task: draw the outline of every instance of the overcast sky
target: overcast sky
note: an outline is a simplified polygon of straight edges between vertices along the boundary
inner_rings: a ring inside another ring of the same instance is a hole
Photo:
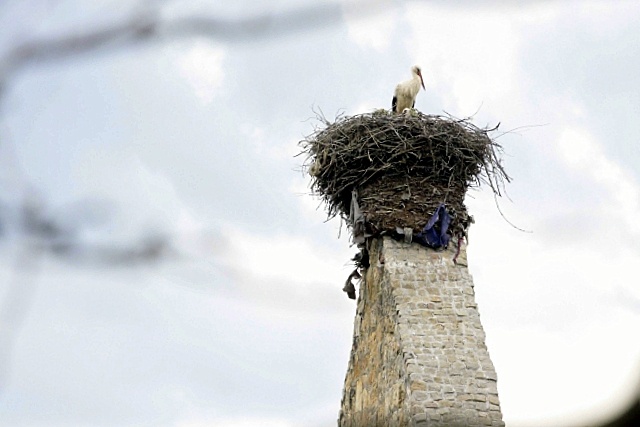
[[[504,221],[488,188],[470,190],[466,203],[476,222],[469,231],[469,261],[489,351],[496,368],[504,420],[511,426],[580,426],[611,414],[626,403],[640,379],[640,289],[637,278],[640,261],[640,90],[640,3],[631,1],[462,2],[411,2],[343,3],[310,1],[314,14],[290,14],[303,2],[244,0],[215,6],[208,1],[5,1],[0,8],[0,63],[21,42],[92,31],[140,14],[169,22],[191,16],[239,19],[270,12],[277,15],[266,32],[171,36],[57,60],[31,63],[3,76],[0,104],[0,424],[14,426],[218,426],[329,427],[336,423],[351,345],[355,304],[341,290],[355,252],[338,220],[326,222],[322,206],[308,194],[308,178],[301,173],[298,141],[314,130],[313,109],[321,109],[328,118],[389,108],[394,85],[409,78],[412,64],[422,66],[427,91],[419,93],[415,107],[427,114],[449,113],[509,132],[498,139],[505,149],[504,165],[513,179],[499,205],[507,218],[526,233]],[[25,199],[50,233],[33,236],[23,231]]]

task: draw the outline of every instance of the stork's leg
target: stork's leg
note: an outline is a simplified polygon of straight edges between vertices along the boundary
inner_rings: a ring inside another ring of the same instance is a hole
[[[396,108],[397,106],[397,98],[395,95],[392,100],[392,110],[393,112],[397,112]]]

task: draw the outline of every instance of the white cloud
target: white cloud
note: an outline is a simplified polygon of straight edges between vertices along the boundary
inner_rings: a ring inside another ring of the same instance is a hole
[[[340,289],[353,267],[349,260],[353,255],[352,251],[340,244],[327,248],[318,243],[314,245],[312,239],[285,233],[263,234],[252,233],[229,224],[222,229],[224,246],[216,255],[215,263],[233,285],[232,293],[256,305],[256,309],[264,309],[276,316],[291,316],[296,319],[314,318],[319,315],[336,314],[350,306],[350,302]]]
[[[278,234],[274,235],[262,235],[254,234],[228,226],[225,230],[225,235],[232,243],[223,256],[226,264],[237,270],[249,273],[262,281],[289,281],[293,279],[299,287],[306,288],[317,285],[319,281],[337,286],[345,279],[340,271],[336,269],[336,263],[343,264],[349,258],[341,258],[341,254],[337,254],[321,247],[314,247],[311,240],[297,235]]]
[[[508,96],[517,96],[518,88],[517,62],[520,34],[514,26],[513,21],[505,18],[504,12],[493,9],[479,10],[472,10],[466,13],[457,8],[444,8],[421,4],[408,4],[406,14],[406,19],[413,29],[413,37],[408,41],[407,48],[416,57],[414,62],[422,64],[426,86],[436,87],[445,103],[444,107],[454,114],[471,115],[484,103],[502,100]]]
[[[371,100],[368,100],[361,102],[355,106],[355,107],[350,110],[353,115],[370,113],[380,108],[380,106],[375,104],[375,102]]]
[[[263,160],[285,161],[290,162],[292,158],[300,152],[297,141],[289,140],[281,142],[269,138],[268,132],[265,128],[248,124],[241,124],[240,131],[247,145],[251,147],[256,155]]]
[[[618,31],[623,25],[635,25],[639,16],[639,12],[636,1],[625,0],[613,2],[616,7],[612,7],[612,2],[604,2],[597,0],[589,0],[591,1],[568,2],[558,2],[564,15],[562,19],[569,15],[577,22],[581,22],[587,25],[591,32],[603,37],[608,37],[613,32]]]
[[[640,186],[632,173],[607,156],[602,144],[585,130],[578,127],[566,127],[561,132],[555,146],[558,154],[565,164],[574,171],[581,174],[594,185],[601,186],[610,197],[610,199],[602,202],[610,213],[610,217],[620,217],[624,223],[626,230],[636,234],[640,233],[640,224],[636,221],[640,214]]]
[[[289,189],[293,193],[299,196],[298,199],[299,203],[298,205],[302,215],[303,214],[311,221],[315,221],[319,223],[326,220],[325,208],[319,197],[311,194],[311,190],[309,186],[309,179],[306,173],[303,179],[293,181]]]
[[[180,75],[184,78],[194,91],[195,95],[205,104],[211,103],[215,95],[222,85],[224,78],[223,62],[225,57],[225,50],[218,46],[213,45],[208,39],[196,39],[186,49],[184,43],[174,45],[170,48],[175,58],[175,65]]]
[[[360,1],[347,1],[343,3],[344,18],[347,25],[349,37],[358,45],[362,47],[369,48],[382,52],[388,49],[395,27],[396,20],[395,17],[396,13],[392,2],[388,0],[381,0],[373,3],[369,2],[365,5]],[[362,9],[366,6],[366,10]]]

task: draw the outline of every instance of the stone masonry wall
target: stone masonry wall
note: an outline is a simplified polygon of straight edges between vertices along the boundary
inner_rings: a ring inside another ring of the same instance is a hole
[[[386,237],[372,241],[370,252],[371,264],[360,287],[354,329],[353,346],[345,382],[339,420],[339,427],[417,426],[504,426],[498,398],[496,373],[489,356],[474,296],[473,282],[466,266],[466,254],[463,247],[456,266],[452,261],[455,251],[453,241],[448,250],[438,252],[415,244],[400,243]]]

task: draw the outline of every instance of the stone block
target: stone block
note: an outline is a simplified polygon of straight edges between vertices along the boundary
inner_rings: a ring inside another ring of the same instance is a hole
[[[427,414],[424,412],[420,412],[422,413],[418,413],[413,416],[413,420],[416,422],[422,422],[427,421]]]
[[[415,381],[410,381],[410,385],[409,387],[410,391],[425,391],[427,390],[427,386],[426,382],[417,380],[413,380]]]
[[[410,396],[413,402],[414,401],[426,401],[428,398],[428,394],[425,392],[427,391],[413,391]]]

